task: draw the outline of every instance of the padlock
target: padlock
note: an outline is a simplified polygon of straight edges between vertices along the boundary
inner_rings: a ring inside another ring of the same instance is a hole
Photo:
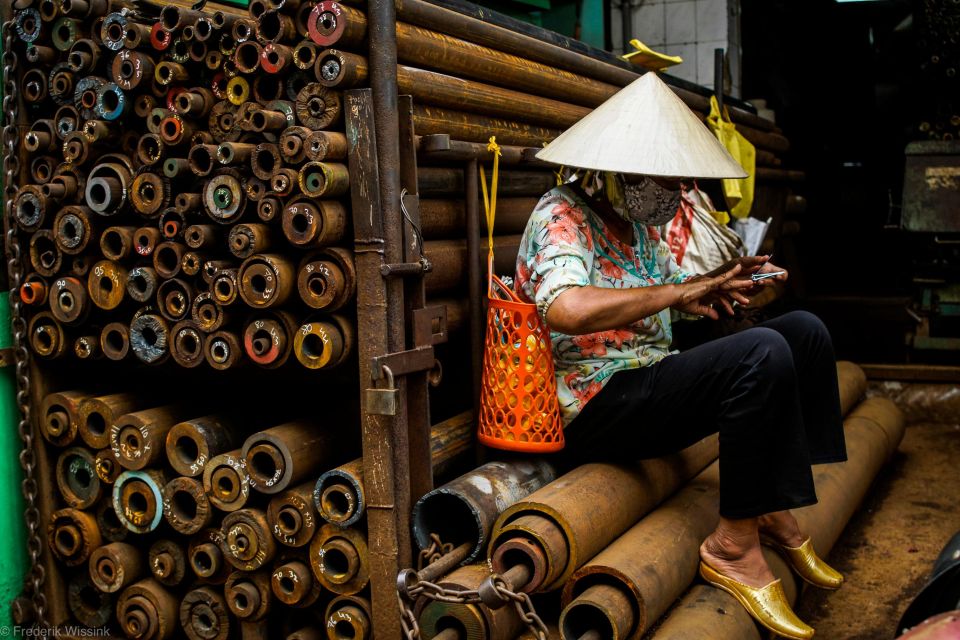
[[[392,416],[397,414],[398,404],[399,392],[394,386],[394,378],[393,373],[388,366],[383,365],[382,369],[385,375],[387,384],[387,388],[369,388],[365,390],[365,401],[366,411],[371,414]]]

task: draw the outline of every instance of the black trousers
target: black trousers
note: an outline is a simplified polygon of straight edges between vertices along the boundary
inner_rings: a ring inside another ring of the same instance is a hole
[[[678,451],[711,434],[719,431],[720,489],[720,515],[729,518],[748,518],[775,511],[811,505],[817,502],[810,464],[845,461],[846,455],[834,354],[829,334],[817,316],[797,310],[732,335],[717,339],[668,357],[651,366],[616,373],[566,428],[565,461],[613,460],[620,461],[657,457]]]

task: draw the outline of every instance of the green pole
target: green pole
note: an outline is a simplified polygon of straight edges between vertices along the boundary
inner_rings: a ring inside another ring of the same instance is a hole
[[[13,624],[11,606],[14,599],[20,595],[28,566],[23,497],[21,491],[21,468],[19,462],[21,443],[18,432],[19,416],[16,400],[15,366],[0,367],[0,515],[0,567],[4,567],[0,574],[0,627],[9,627]],[[0,349],[11,349],[13,345],[10,317],[9,292],[0,292]],[[0,172],[0,194],[3,194],[2,172]],[[0,58],[3,54],[3,41],[0,37]],[[2,83],[0,83],[0,100],[2,100]],[[7,12],[0,12],[5,18]]]
[[[21,486],[22,477],[19,456],[22,444],[18,433],[19,413],[16,401],[15,366],[0,367],[0,462],[0,524],[0,567],[4,568],[0,573],[0,627],[12,625],[11,603],[20,594],[28,565],[25,529],[23,518],[24,508]],[[1,292],[0,297],[0,349],[12,348],[9,299],[8,292]]]

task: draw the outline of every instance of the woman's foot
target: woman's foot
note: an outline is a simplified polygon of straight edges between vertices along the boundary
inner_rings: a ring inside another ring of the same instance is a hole
[[[794,516],[788,510],[767,514],[758,518],[759,529],[762,536],[769,539],[772,547],[782,555],[802,579],[814,586],[830,590],[838,589],[843,584],[843,576],[817,555],[809,538],[802,533]]]
[[[722,518],[717,529],[705,539],[700,548],[700,556],[703,561],[721,574],[755,588],[766,586],[776,580],[762,554],[758,533],[756,519],[732,520]]]
[[[779,545],[794,548],[799,547],[808,537],[800,531],[798,523],[790,511],[785,510],[766,514],[759,517],[758,522],[759,530],[762,535],[769,538]]]

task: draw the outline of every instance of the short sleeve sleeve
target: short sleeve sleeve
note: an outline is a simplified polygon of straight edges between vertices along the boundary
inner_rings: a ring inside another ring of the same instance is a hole
[[[571,287],[590,285],[590,266],[593,261],[591,230],[585,222],[582,209],[567,200],[555,190],[543,198],[534,210],[521,242],[517,276],[518,284],[526,298],[536,303],[540,315],[545,320],[547,311],[559,295]]]

